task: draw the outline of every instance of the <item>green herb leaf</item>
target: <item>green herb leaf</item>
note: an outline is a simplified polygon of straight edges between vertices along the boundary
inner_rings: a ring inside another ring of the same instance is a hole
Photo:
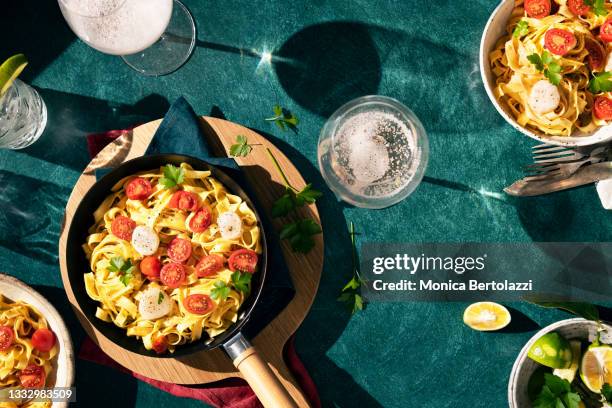
[[[303,206],[305,204],[311,204],[316,202],[316,200],[322,196],[322,193],[312,188],[312,184],[308,183],[302,190],[296,193],[296,206],[299,207]]]
[[[162,303],[164,299],[164,293],[160,291],[157,302],[158,305]]]
[[[592,7],[592,10],[596,15],[601,16],[605,16],[609,13],[605,7],[605,0],[584,0],[584,4],[585,4]]]
[[[166,188],[171,188],[183,183],[184,179],[184,171],[181,167],[177,167],[171,164],[169,164],[163,167],[163,171],[164,177],[160,178],[159,183],[163,185]]]
[[[344,292],[339,296],[337,300],[346,304],[352,315],[358,311],[363,310],[363,300],[360,294],[353,292]]]
[[[544,384],[540,393],[533,404],[533,408],[579,408],[581,400],[580,395],[572,391],[570,383],[566,380],[558,377],[550,373],[544,373]]]
[[[559,85],[560,82],[562,78],[562,75],[553,71],[549,69],[545,69],[544,74],[551,84],[555,85]]]
[[[252,150],[252,146],[248,144],[247,137],[242,135],[238,135],[236,139],[236,143],[230,147],[230,155],[234,157],[246,157]]]
[[[272,216],[275,218],[285,216],[297,208],[304,206],[306,204],[313,204],[318,198],[322,196],[322,193],[312,188],[312,185],[309,183],[301,190],[296,193],[291,186],[286,186],[286,192],[273,204],[272,211]]]
[[[527,56],[527,59],[535,66],[538,71],[543,71],[544,67],[544,65],[541,58],[537,53],[534,53]]]
[[[284,225],[280,233],[281,239],[289,241],[293,250],[297,252],[308,253],[313,248],[315,244],[313,236],[322,232],[321,228],[313,219],[303,219],[296,222]]]
[[[601,393],[604,397],[607,402],[612,402],[612,387],[610,384],[606,383],[602,386]]]
[[[549,65],[553,63],[554,61],[552,54],[551,54],[547,51],[543,51],[542,55],[541,56],[541,60],[544,65]]]
[[[342,290],[342,292],[344,292],[350,290],[354,290],[358,289],[361,285],[361,283],[357,276],[353,276],[351,280],[346,284]]]
[[[110,264],[107,269],[118,274],[121,282],[126,286],[127,286],[133,277],[133,273],[135,268],[130,259],[126,260],[120,257],[114,257],[110,259]]]
[[[361,286],[362,282],[360,276],[357,255],[356,241],[355,237],[356,235],[353,222],[350,222],[349,227],[349,231],[351,239],[352,253],[352,259],[353,275],[350,281],[344,286],[338,299],[338,301],[345,302],[353,315],[356,312],[363,309],[363,300],[361,296],[358,292],[358,290]]]
[[[559,85],[562,79],[562,67],[554,59],[552,55],[547,51],[543,51],[541,56],[536,53],[530,54],[527,58],[535,67],[538,71],[543,72],[545,77],[554,85]]]
[[[248,273],[242,273],[239,271],[235,271],[231,276],[233,286],[239,291],[246,294],[250,293],[250,286],[252,274]]]
[[[124,259],[120,257],[115,257],[111,258],[109,267],[107,269],[112,272],[119,272],[123,267],[125,263]]]
[[[224,281],[219,280],[215,282],[214,287],[211,291],[211,297],[216,300],[221,300],[221,301],[225,300],[229,296],[230,290],[230,289]]]
[[[275,116],[265,119],[266,121],[273,122],[278,126],[280,130],[284,131],[288,128],[297,133],[297,126],[299,122],[298,118],[290,111],[284,108],[279,105],[273,105],[273,111]]]
[[[287,191],[277,200],[273,204],[271,212],[274,218],[285,216],[295,209],[295,203],[292,196],[292,191],[288,188]]]
[[[517,38],[520,38],[525,35],[528,34],[529,29],[529,25],[527,21],[523,20],[519,20],[513,32],[513,36]]]
[[[593,77],[589,83],[589,90],[594,94],[602,92],[608,92],[612,91],[612,72],[608,71],[600,73],[594,73]]]

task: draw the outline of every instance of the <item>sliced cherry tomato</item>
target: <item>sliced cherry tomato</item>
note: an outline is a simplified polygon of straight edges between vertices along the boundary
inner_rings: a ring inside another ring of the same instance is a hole
[[[114,235],[123,240],[130,241],[134,230],[136,226],[135,222],[129,218],[124,216],[117,216],[113,221],[111,225],[111,231]]]
[[[38,328],[33,334],[31,339],[34,348],[42,352],[47,352],[51,350],[54,346],[56,342],[56,337],[54,333],[50,330],[46,328]]]
[[[585,47],[589,53],[588,57],[589,65],[592,71],[597,71],[602,69],[604,65],[605,61],[605,51],[602,45],[597,41],[592,40],[588,38],[585,41]]]
[[[556,55],[564,55],[568,52],[575,46],[577,42],[576,37],[572,33],[568,31],[563,29],[554,28],[548,30],[545,35],[545,47],[552,53]]]
[[[258,259],[257,254],[253,251],[246,249],[240,249],[231,253],[228,262],[229,268],[233,271],[237,271],[249,273],[253,274],[256,270]]]
[[[590,10],[590,6],[586,5],[584,1],[585,0],[568,0],[567,5],[570,10],[574,15],[579,16],[583,16],[587,14]]]
[[[140,177],[136,177],[129,182],[126,187],[126,194],[129,199],[134,200],[144,200],[148,198],[152,191],[152,187],[150,182],[145,179]]]
[[[525,10],[528,16],[532,18],[540,19],[545,17],[549,15],[551,11],[551,0],[525,0],[524,5]]]
[[[161,269],[162,268],[160,259],[155,256],[147,256],[142,259],[139,267],[140,271],[150,279],[154,279],[159,278]]]
[[[593,109],[596,117],[602,120],[612,120],[612,99],[602,96],[598,96],[595,100]]]
[[[171,262],[163,266],[160,272],[160,279],[163,284],[171,288],[177,288],[184,282],[185,278],[185,270],[183,264]]]
[[[202,257],[196,265],[195,268],[197,276],[201,278],[210,276],[215,274],[223,269],[224,263],[224,259],[221,255],[212,254]]]
[[[197,233],[205,231],[209,227],[211,223],[211,212],[207,207],[203,207],[194,214],[189,223],[189,226],[192,231]]]
[[[169,207],[185,211],[196,211],[198,207],[198,196],[194,193],[181,190],[174,193],[169,203]]]
[[[46,378],[46,374],[44,368],[35,364],[29,364],[28,366],[19,372],[18,376],[22,387],[27,388],[42,388],[45,384]]]
[[[168,348],[168,344],[167,337],[163,335],[161,335],[156,338],[152,343],[152,347],[154,351],[158,354],[162,354],[166,352]]]
[[[600,36],[603,41],[608,42],[612,42],[612,18],[608,18],[600,28]]]
[[[0,326],[0,351],[5,351],[10,348],[13,343],[14,339],[14,331],[12,327],[6,326]]]
[[[167,251],[168,255],[173,261],[181,263],[187,261],[191,255],[192,249],[191,242],[185,239],[179,238],[177,237],[172,240],[169,245]]]
[[[191,313],[201,315],[207,314],[215,308],[215,304],[209,296],[204,294],[193,294],[188,296],[183,300],[183,304],[186,310]]]

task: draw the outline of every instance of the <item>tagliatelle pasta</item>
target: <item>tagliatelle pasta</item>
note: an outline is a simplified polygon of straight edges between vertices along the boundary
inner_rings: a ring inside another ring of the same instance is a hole
[[[222,333],[237,320],[239,310],[249,292],[249,288],[239,282],[256,271],[257,254],[261,253],[260,230],[254,211],[238,196],[232,194],[208,171],[197,171],[184,163],[177,167],[169,166],[124,178],[112,188],[112,192],[94,213],[95,222],[83,247],[90,262],[91,272],[84,274],[87,294],[98,303],[96,317],[126,330],[126,335],[141,338],[145,347],[159,352],[174,351],[176,346],[202,339],[212,338]],[[245,260],[252,264],[239,263]]]
[[[603,111],[593,106],[599,104],[608,105],[608,93],[600,90],[589,89],[589,84],[594,74],[606,71],[606,58],[608,43],[600,37],[599,29],[605,24],[612,7],[607,1],[598,15],[593,8],[575,1],[558,0],[552,3],[552,14],[533,18],[523,2],[518,0],[507,25],[507,34],[500,39],[489,56],[492,71],[496,78],[495,95],[502,105],[517,121],[521,126],[549,135],[567,136],[590,132],[605,124],[609,114],[607,105]],[[535,54],[545,61],[541,66],[529,59]],[[546,4],[547,0],[537,0],[530,3]],[[550,74],[551,66],[553,71],[559,67],[558,75]]]

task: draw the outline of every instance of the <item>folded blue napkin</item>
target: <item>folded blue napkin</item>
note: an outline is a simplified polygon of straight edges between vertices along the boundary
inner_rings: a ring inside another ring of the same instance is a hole
[[[212,157],[208,144],[200,127],[199,120],[189,103],[181,96],[170,107],[165,117],[156,132],[145,154],[150,155],[170,153],[182,154],[196,157],[219,168],[226,173],[242,187],[251,199],[262,220],[268,246],[268,267],[266,280],[259,300],[242,331],[249,337],[253,338],[287,306],[295,294],[295,290],[279,244],[279,240],[269,220],[258,204],[256,197],[245,178],[243,172],[233,159],[227,158]],[[104,175],[107,171],[102,170],[95,173],[98,178]]]

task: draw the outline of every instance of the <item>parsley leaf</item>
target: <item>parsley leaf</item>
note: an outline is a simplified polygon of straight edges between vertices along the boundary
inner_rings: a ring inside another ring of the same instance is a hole
[[[120,277],[120,281],[126,286],[128,285],[131,280],[134,276],[133,273],[135,268],[130,259],[125,260],[120,257],[114,257],[110,259],[110,264],[107,268],[109,271],[117,273]]]
[[[513,36],[517,38],[520,38],[528,33],[529,29],[529,25],[527,21],[525,20],[519,20],[513,32]]]
[[[344,292],[339,296],[337,300],[345,303],[351,312],[352,315],[358,311],[363,310],[363,300],[360,294],[353,292]]]
[[[289,110],[278,105],[274,105],[273,110],[275,116],[264,119],[270,122],[274,122],[280,130],[285,131],[288,129],[290,129],[297,133],[297,126],[299,122],[298,118]]]
[[[315,243],[312,235],[316,235],[322,232],[321,228],[314,220],[306,218],[292,223],[286,224],[282,227],[280,234],[280,238],[289,241],[293,250],[297,252],[306,253],[310,251],[314,247]]]
[[[562,75],[561,73],[562,69],[560,65],[555,61],[553,57],[548,51],[544,51],[541,56],[536,53],[530,54],[527,58],[535,67],[538,71],[543,72],[545,77],[554,85],[558,85],[562,79]]]
[[[246,294],[250,293],[250,286],[252,274],[248,273],[242,273],[239,271],[235,271],[237,272],[232,273],[231,278],[233,286],[239,291]]]
[[[612,402],[612,387],[610,384],[606,383],[602,386],[601,393],[604,397],[607,402]]]
[[[164,299],[164,293],[160,291],[157,302],[158,305],[162,303]]]
[[[610,71],[599,73],[594,73],[592,78],[589,83],[589,90],[594,94],[602,92],[608,92],[612,91],[612,72]]]
[[[211,297],[216,300],[225,300],[229,296],[230,290],[230,289],[224,281],[220,280],[219,280],[214,283],[214,287],[211,291]]]
[[[579,408],[581,400],[580,395],[572,391],[570,383],[566,380],[558,377],[550,373],[544,373],[544,384],[541,391],[533,403],[533,408]]]
[[[608,12],[607,11],[605,7],[605,0],[584,0],[584,4],[592,7],[594,13],[599,16],[606,16]]]
[[[543,71],[544,67],[541,57],[536,53],[534,53],[527,56],[527,59],[535,66],[538,71]]]
[[[171,188],[183,183],[184,179],[184,169],[180,167],[177,167],[171,164],[169,164],[163,167],[163,171],[164,177],[160,178],[159,183],[163,185],[166,188]]]
[[[238,135],[236,139],[236,143],[230,147],[230,155],[234,157],[245,157],[253,150],[252,145],[249,145],[248,142],[247,137],[242,135]]]
[[[302,190],[296,192],[292,186],[286,186],[286,192],[273,204],[272,211],[272,215],[274,218],[288,215],[292,211],[307,204],[315,203],[318,198],[322,196],[322,193],[312,188],[312,184],[308,183]]]
[[[285,216],[295,209],[295,205],[292,192],[289,188],[278,200],[276,200],[273,204],[271,212],[274,218]]]
[[[351,239],[352,253],[352,259],[353,275],[351,279],[343,288],[340,295],[337,300],[345,303],[353,315],[356,312],[363,309],[363,300],[361,296],[358,292],[358,290],[361,286],[362,282],[360,275],[359,266],[357,256],[356,240],[355,237],[356,235],[353,222],[350,222],[349,227],[349,231]]]

